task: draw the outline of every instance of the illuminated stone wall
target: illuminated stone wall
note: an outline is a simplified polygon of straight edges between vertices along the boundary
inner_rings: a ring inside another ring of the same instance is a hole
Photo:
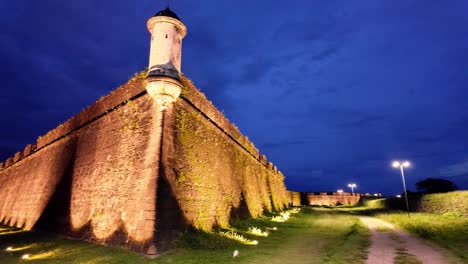
[[[306,199],[307,205],[331,206],[340,205],[353,205],[358,203],[362,195],[357,193],[353,194],[344,192],[340,194],[335,192],[330,195],[326,193],[322,193],[316,194],[309,192],[306,195]]]
[[[289,205],[294,206],[300,206],[301,204],[301,193],[299,192],[292,191],[288,191],[289,195]]]
[[[190,228],[209,230],[215,226],[227,226],[234,217],[258,216],[267,211],[279,210],[287,206],[289,198],[284,185],[284,177],[235,126],[231,123],[185,78],[181,98],[163,112],[156,102],[146,94],[142,80],[136,77],[129,82],[37,140],[36,144],[30,145],[10,159],[0,163],[0,222],[19,227],[44,229],[103,244],[126,247],[139,252],[155,253],[169,248],[178,231]]]
[[[187,222],[197,229],[208,231],[215,226],[227,227],[231,218],[249,216],[256,217],[273,210],[281,210],[287,206],[288,199],[283,176],[264,156],[260,156],[259,152],[252,143],[209,102],[188,80],[184,79],[184,89],[182,93],[182,98],[166,110],[164,135],[163,154],[164,174],[167,178],[168,183]]]
[[[28,153],[24,152],[19,154],[22,158],[0,171],[0,220],[10,225],[29,229],[36,227],[106,244],[117,244],[141,251],[145,245],[154,240],[156,183],[158,167],[159,149],[153,148],[150,144],[159,139],[157,121],[153,119],[157,106],[145,95],[137,82],[133,81],[123,86],[81,113],[38,139],[35,151]]]

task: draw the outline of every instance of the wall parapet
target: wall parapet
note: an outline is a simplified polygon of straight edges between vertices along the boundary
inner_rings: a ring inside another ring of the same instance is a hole
[[[218,127],[233,140],[263,165],[271,170],[280,174],[281,173],[273,163],[268,161],[266,155],[260,155],[259,151],[249,139],[241,133],[239,129],[231,122],[208,100],[204,94],[197,89],[190,79],[182,75],[182,79],[183,89],[181,95],[182,98],[187,101],[204,115]]]
[[[49,131],[45,134],[38,137],[36,144],[28,144],[22,152],[17,152],[14,156],[7,159],[3,162],[3,168],[6,168],[50,144],[66,136],[101,117],[107,114],[125,104],[129,101],[146,93],[146,91],[143,85],[140,76],[135,75],[133,78],[110,93],[100,98],[94,103],[80,112],[76,115]]]
[[[140,75],[136,75],[126,83],[122,85],[107,95],[103,96],[94,103],[66,121],[60,124],[37,139],[36,144],[28,144],[22,152],[17,152],[13,157],[6,159],[3,163],[3,168],[6,168],[50,144],[68,135],[86,125],[105,115],[129,101],[146,93],[146,91]],[[239,129],[222,114],[206,97],[203,93],[199,91],[189,79],[182,75],[182,81],[184,88],[182,92],[181,97],[189,102],[213,122],[225,133],[256,159],[266,167],[276,172],[281,173],[272,163],[268,161],[266,155],[260,155],[259,151],[251,141],[241,133]]]

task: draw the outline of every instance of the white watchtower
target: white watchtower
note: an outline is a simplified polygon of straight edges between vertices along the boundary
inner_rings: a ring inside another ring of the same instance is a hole
[[[182,40],[185,36],[187,32],[186,26],[182,23],[177,15],[167,7],[148,20],[147,25],[148,29],[151,34],[151,43],[149,64],[146,82],[146,89],[152,98],[160,102],[164,107],[177,99],[180,94],[182,86],[180,82],[181,78],[180,74],[181,66],[181,54]]]

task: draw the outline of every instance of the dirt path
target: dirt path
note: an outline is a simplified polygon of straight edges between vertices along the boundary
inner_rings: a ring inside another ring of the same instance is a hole
[[[359,219],[371,230],[371,244],[368,255],[367,263],[372,264],[412,263],[435,264],[458,263],[448,259],[442,254],[440,249],[412,236],[407,233],[397,229],[391,224],[376,218],[363,216]]]

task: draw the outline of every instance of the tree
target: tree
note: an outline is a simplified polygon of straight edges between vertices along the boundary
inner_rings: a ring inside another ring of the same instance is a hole
[[[416,186],[417,190],[421,192],[430,194],[431,193],[438,193],[454,191],[458,189],[456,185],[452,182],[448,180],[439,178],[429,178],[424,180],[423,180],[416,183]]]

